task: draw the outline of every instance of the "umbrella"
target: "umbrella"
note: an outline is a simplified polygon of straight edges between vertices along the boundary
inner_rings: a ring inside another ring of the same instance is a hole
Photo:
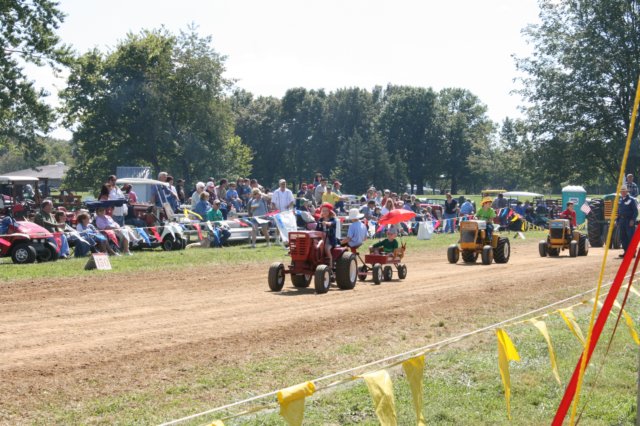
[[[394,209],[380,218],[379,225],[386,225],[397,224],[403,222],[409,221],[417,215],[412,211],[401,209]]]

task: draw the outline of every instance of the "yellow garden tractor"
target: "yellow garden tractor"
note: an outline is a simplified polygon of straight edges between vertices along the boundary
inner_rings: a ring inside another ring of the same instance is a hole
[[[470,220],[460,222],[459,230],[460,234],[460,239],[458,243],[449,246],[447,252],[447,258],[450,263],[457,263],[461,255],[464,263],[475,263],[478,257],[481,257],[482,264],[489,265],[494,261],[499,264],[508,263],[510,256],[510,243],[508,238],[500,236],[498,233],[494,232],[490,239],[487,235],[487,223],[483,220]]]
[[[568,249],[570,257],[585,256],[588,254],[589,246],[589,241],[587,236],[582,234],[576,230],[572,230],[568,219],[554,219],[549,222],[549,231],[547,239],[539,242],[539,253],[541,257],[549,256],[554,257],[558,256],[563,250]]]

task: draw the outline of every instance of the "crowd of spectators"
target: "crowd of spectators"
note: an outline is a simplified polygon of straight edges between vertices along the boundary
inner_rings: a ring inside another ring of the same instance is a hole
[[[149,203],[163,213],[168,206],[174,212],[187,212],[193,220],[208,221],[218,228],[222,246],[231,235],[223,224],[228,218],[240,219],[253,228],[250,238],[251,247],[255,247],[258,235],[262,235],[267,245],[271,243],[270,230],[273,225],[273,213],[290,210],[307,213],[317,221],[318,228],[328,231],[330,246],[360,242],[362,229],[355,226],[351,235],[338,242],[335,236],[335,216],[348,214],[347,223],[375,221],[396,208],[415,212],[415,222],[428,221],[437,222],[435,232],[455,233],[457,221],[477,215],[491,220],[491,214],[511,206],[516,214],[531,221],[534,215],[554,216],[561,213],[543,203],[534,206],[530,201],[519,202],[513,207],[501,194],[489,203],[484,198],[478,210],[472,201],[463,197],[455,198],[448,192],[443,205],[438,207],[437,214],[432,205],[426,204],[413,194],[392,192],[388,189],[380,190],[371,185],[362,196],[344,195],[340,180],[330,180],[318,173],[310,183],[302,182],[293,194],[285,179],[280,179],[276,188],[271,191],[260,184],[256,179],[242,178],[232,181],[210,177],[205,181],[198,181],[190,190],[183,179],[176,180],[166,172],[160,172],[156,178],[164,185],[153,185]],[[96,251],[116,255],[131,255],[131,248],[144,240],[128,226],[143,227],[147,224],[134,215],[133,206],[140,202],[137,195],[130,184],[117,186],[117,176],[110,175],[99,190],[98,201],[125,200],[120,204],[110,208],[98,207],[94,216],[83,210],[77,211],[73,228],[65,211],[54,211],[52,200],[44,200],[38,212],[31,219],[48,230],[59,234],[60,257],[68,257],[72,246],[76,256],[83,256]],[[399,226],[399,232],[410,233],[415,230]]]

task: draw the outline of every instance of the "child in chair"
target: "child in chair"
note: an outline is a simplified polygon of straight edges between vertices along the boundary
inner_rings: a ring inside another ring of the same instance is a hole
[[[400,247],[396,238],[398,233],[397,228],[393,227],[389,227],[387,230],[387,238],[377,243],[370,247],[371,251],[376,254],[392,254]]]

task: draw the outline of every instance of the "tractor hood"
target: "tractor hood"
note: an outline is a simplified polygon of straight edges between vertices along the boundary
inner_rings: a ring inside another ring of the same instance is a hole
[[[26,221],[16,221],[15,223],[17,226],[15,232],[26,234],[32,239],[39,238],[50,238],[54,235],[46,229],[35,223]]]

